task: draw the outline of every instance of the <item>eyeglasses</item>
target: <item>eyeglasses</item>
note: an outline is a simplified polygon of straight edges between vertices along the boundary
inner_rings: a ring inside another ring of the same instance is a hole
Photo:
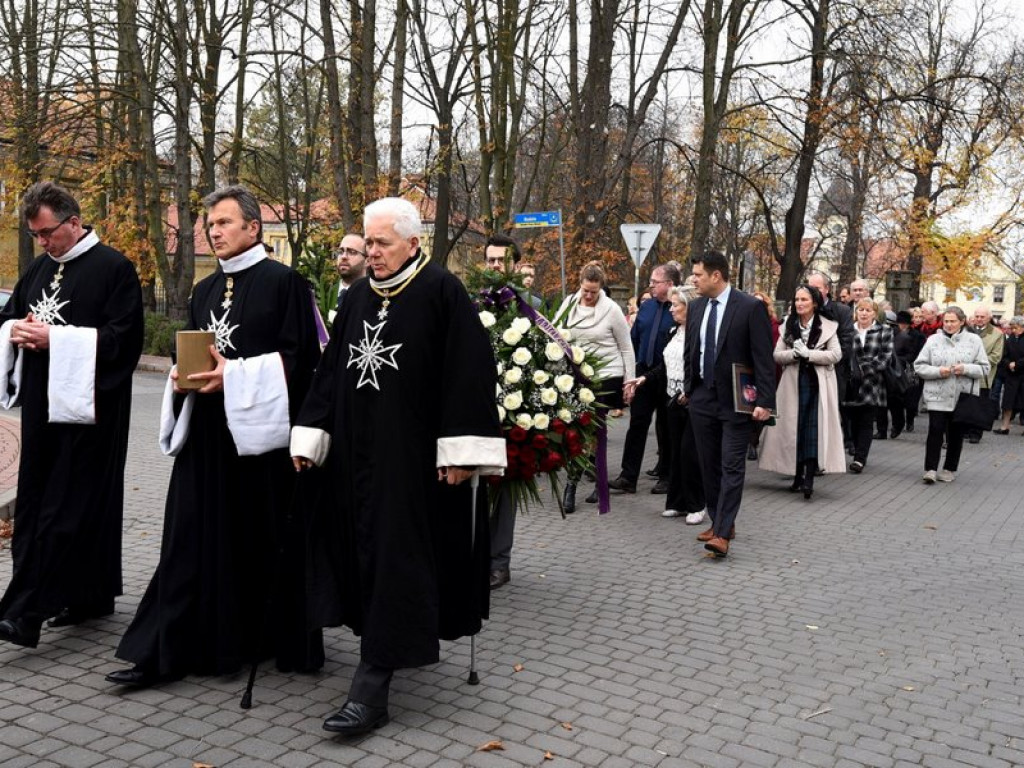
[[[653,278],[648,282],[653,285],[655,284],[668,283],[672,282],[672,281],[668,279],[663,280],[653,279]]]
[[[27,234],[33,239],[43,238],[48,239],[54,234],[54,232],[74,217],[74,213],[65,217],[56,225],[52,227],[45,228],[38,230],[27,229]]]
[[[336,255],[339,257],[343,255],[352,256],[365,256],[365,252],[352,248],[347,247],[343,247],[338,250]]]

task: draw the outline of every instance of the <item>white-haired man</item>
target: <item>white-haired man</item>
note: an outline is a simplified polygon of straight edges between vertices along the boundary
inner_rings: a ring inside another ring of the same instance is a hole
[[[989,397],[996,376],[999,363],[1003,356],[1005,337],[1001,330],[992,323],[992,312],[988,306],[978,306],[974,311],[969,326],[970,331],[980,336],[990,364],[990,370],[988,374],[981,382],[980,396]],[[967,432],[968,443],[976,444],[980,442],[982,437],[982,430],[972,429]]]
[[[487,512],[486,494],[480,489],[474,506],[469,478],[474,474],[500,474],[507,460],[495,402],[496,368],[489,341],[464,287],[453,275],[433,264],[419,249],[421,225],[417,209],[407,201],[386,197],[365,208],[364,229],[370,278],[353,285],[336,320],[334,332],[291,438],[296,470],[329,463],[327,503],[318,513],[311,540],[321,549],[313,599],[316,620],[325,625],[348,624],[361,638],[360,659],[344,706],[324,722],[324,729],[346,735],[359,735],[388,722],[388,687],[394,670],[434,663],[439,659],[439,641],[477,633],[489,607]]]

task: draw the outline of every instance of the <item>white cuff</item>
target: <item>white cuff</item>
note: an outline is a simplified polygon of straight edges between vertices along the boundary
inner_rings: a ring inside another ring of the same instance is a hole
[[[239,456],[258,455],[288,446],[290,422],[289,415],[289,399],[283,362],[279,354],[274,352],[247,359],[228,360],[224,370],[224,399],[227,422]]]
[[[499,437],[459,436],[438,438],[436,467],[474,467],[477,474],[484,475],[503,475],[507,462],[505,438]]]
[[[10,337],[15,320],[9,320],[0,327],[0,406],[8,410],[18,403],[21,380],[23,356],[19,347],[11,343]],[[8,393],[9,389],[13,389],[12,393]]]
[[[290,456],[310,459],[317,466],[323,466],[331,448],[331,436],[325,431],[317,428],[301,426],[296,426],[291,429]]]
[[[49,335],[50,355],[47,393],[49,402],[49,422],[56,424],[77,424],[90,425],[95,424],[95,388],[98,332],[96,328],[83,328],[72,326],[51,326]]]
[[[161,406],[159,441],[162,454],[170,456],[177,456],[182,449],[188,437],[190,429],[190,421],[196,393],[190,391],[186,396],[179,415],[175,419],[174,410],[174,382],[169,374],[166,384]],[[176,366],[172,366],[171,372],[176,371]]]

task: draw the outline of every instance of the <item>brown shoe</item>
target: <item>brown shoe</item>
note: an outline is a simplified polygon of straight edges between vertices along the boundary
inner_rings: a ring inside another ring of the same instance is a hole
[[[728,540],[720,537],[714,537],[705,543],[704,548],[711,552],[718,558],[723,558],[727,556],[729,547],[729,543]]]
[[[713,526],[700,533],[696,538],[699,542],[707,542],[716,537]],[[731,540],[735,538],[735,526],[732,526],[726,539]]]

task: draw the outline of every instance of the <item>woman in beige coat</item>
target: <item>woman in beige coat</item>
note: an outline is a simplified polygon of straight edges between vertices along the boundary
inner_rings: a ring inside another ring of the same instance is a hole
[[[845,457],[839,411],[837,384],[834,366],[842,357],[838,336],[838,324],[822,316],[823,299],[816,288],[805,285],[796,290],[792,310],[774,350],[774,361],[783,368],[776,398],[778,414],[776,426],[765,428],[759,465],[763,469],[784,474],[795,473],[791,491],[803,491],[805,498],[811,499],[815,474],[820,466],[826,472],[845,473]]]

